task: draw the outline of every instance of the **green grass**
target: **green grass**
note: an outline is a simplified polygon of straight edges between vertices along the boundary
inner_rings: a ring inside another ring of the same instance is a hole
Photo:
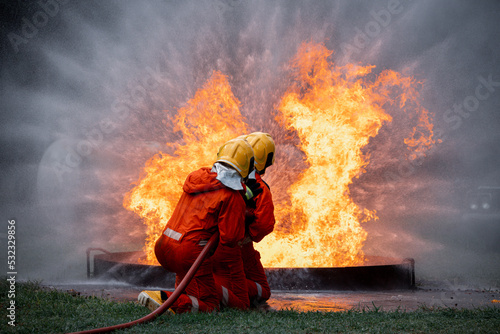
[[[215,333],[219,334],[232,333],[500,333],[500,309],[492,307],[472,310],[440,309],[431,309],[423,307],[419,310],[410,312],[401,311],[387,312],[376,308],[327,313],[313,312],[298,312],[291,310],[272,312],[226,310],[209,314],[182,314],[173,316],[163,315],[151,323],[139,325],[116,333]],[[133,302],[119,303],[100,298],[74,296],[66,292],[51,290],[35,282],[16,283],[16,327],[8,326],[7,310],[10,300],[8,296],[9,287],[5,278],[0,282],[2,317],[0,328],[0,333],[61,333],[86,330],[135,320],[148,314],[147,309]]]

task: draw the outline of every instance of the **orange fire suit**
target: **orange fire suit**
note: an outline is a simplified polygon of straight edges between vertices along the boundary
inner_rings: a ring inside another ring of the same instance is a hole
[[[216,251],[213,257],[213,274],[217,285],[219,297],[221,300],[221,306],[242,309],[242,310],[247,309],[250,305],[249,295],[247,285],[240,247],[235,247],[231,248],[226,246],[219,246]]]
[[[200,253],[210,237],[218,229],[220,234],[219,241],[219,247],[238,248],[237,244],[244,236],[244,218],[246,207],[242,196],[238,191],[228,188],[216,179],[217,174],[210,171],[210,168],[201,168],[188,176],[183,186],[183,192],[171,217],[155,245],[155,254],[160,264],[169,271],[176,273],[176,286],[180,283]],[[217,287],[213,277],[212,268],[212,257],[208,257],[203,262],[184,292],[173,305],[172,309],[177,313],[201,311],[208,312],[218,308],[220,300]],[[172,292],[165,292],[169,297]]]
[[[260,253],[253,247],[253,242],[259,242],[267,235],[273,231],[275,223],[274,211],[274,207],[270,190],[268,186],[262,179],[260,175],[256,173],[256,180],[264,191],[255,198],[255,208],[247,207],[246,218],[246,227],[247,233],[252,241],[243,243],[241,247],[242,258],[244,265],[244,269],[247,281],[247,287],[249,295],[251,301],[262,302],[270,298],[271,293],[267,278],[265,274],[264,269],[260,260]]]

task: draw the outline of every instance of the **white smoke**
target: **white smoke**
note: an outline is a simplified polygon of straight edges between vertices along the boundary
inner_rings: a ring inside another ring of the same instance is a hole
[[[274,109],[287,85],[287,64],[302,41],[324,42],[334,53],[333,60],[341,64],[348,62],[377,65],[376,72],[387,68],[413,75],[424,82],[423,103],[435,116],[435,128],[441,131],[442,142],[432,153],[417,164],[411,164],[384,146],[396,129],[388,127],[368,147],[373,152],[371,169],[352,185],[352,191],[361,205],[378,210],[380,220],[366,226],[370,234],[365,251],[416,258],[417,268],[424,277],[449,279],[458,273],[446,269],[464,267],[463,276],[473,281],[477,271],[466,275],[471,267],[489,266],[497,260],[499,250],[479,249],[477,241],[464,250],[452,222],[460,218],[461,196],[466,190],[486,183],[500,186],[498,139],[500,88],[498,33],[499,4],[495,2],[420,1],[278,2],[229,0],[168,2],[164,1],[116,1],[84,3],[48,0],[24,4],[18,8],[13,5],[4,5],[7,18],[2,28],[1,113],[2,168],[1,189],[3,221],[15,218],[17,225],[19,274],[27,278],[66,279],[83,277],[85,273],[85,248],[102,247],[115,251],[140,249],[144,235],[142,224],[135,215],[121,208],[123,196],[138,177],[145,161],[159,150],[169,152],[166,143],[182,139],[174,131],[169,119],[217,69],[228,75],[234,94],[242,103],[241,110],[253,130],[269,131],[287,152],[281,159],[300,159],[301,154],[287,143],[274,117]],[[497,285],[499,270],[487,271],[480,278]],[[493,84],[480,91],[482,99],[476,97],[477,86],[490,77]],[[452,252],[464,251],[463,264]]]

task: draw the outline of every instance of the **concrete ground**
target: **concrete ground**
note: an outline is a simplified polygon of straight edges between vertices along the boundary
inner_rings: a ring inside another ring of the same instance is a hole
[[[373,309],[378,308],[385,311],[413,311],[423,307],[432,308],[442,308],[469,309],[487,307],[500,307],[500,290],[473,290],[436,287],[432,286],[422,286],[414,290],[366,291],[272,291],[272,295],[268,303],[272,310],[292,309],[298,311],[342,311],[354,309]],[[87,282],[47,285],[47,286],[76,295],[85,296],[93,296],[118,301],[135,301],[142,288],[119,283],[93,282]]]

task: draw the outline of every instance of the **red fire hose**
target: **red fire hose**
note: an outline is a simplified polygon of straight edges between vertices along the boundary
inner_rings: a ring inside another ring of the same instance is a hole
[[[116,330],[128,328],[138,324],[149,322],[164,313],[174,303],[184,290],[191,280],[198,269],[209,253],[212,248],[216,246],[219,236],[218,230],[209,240],[181,282],[167,300],[156,310],[144,317],[127,323],[106,327],[90,330],[71,333],[69,334],[79,334],[102,333],[110,332]]]

